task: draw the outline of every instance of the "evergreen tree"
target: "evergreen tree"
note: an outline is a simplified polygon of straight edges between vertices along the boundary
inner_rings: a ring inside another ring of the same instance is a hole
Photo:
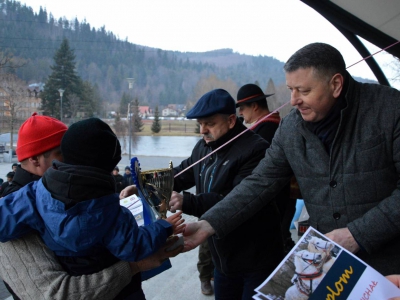
[[[80,106],[78,111],[80,112],[84,112],[85,116],[92,117],[96,116],[100,116],[102,112],[102,105],[103,99],[102,99],[97,86],[93,86],[90,82],[86,81],[84,81],[82,85],[82,96],[81,96],[83,100]]]
[[[114,131],[117,136],[118,137],[120,138],[126,135],[127,127],[125,123],[121,121],[121,119],[119,114],[118,112],[115,116],[114,125]]]
[[[139,132],[143,130],[144,123],[143,125],[142,119],[139,113],[139,102],[137,98],[134,100],[133,111],[133,119],[134,123],[133,130],[135,132]]]
[[[154,116],[154,120],[151,127],[151,131],[154,133],[159,133],[161,130],[161,122],[159,116],[158,106],[156,106]]]
[[[88,101],[82,97],[82,81],[75,71],[75,58],[74,51],[70,49],[68,40],[64,38],[59,49],[57,51],[54,56],[55,65],[51,66],[52,72],[45,85],[42,95],[42,104],[43,114],[53,116],[60,118],[60,103],[61,105],[59,89],[64,89],[63,99],[63,115],[71,115],[71,110],[69,100],[70,95],[74,94],[81,99],[82,103],[86,103]]]

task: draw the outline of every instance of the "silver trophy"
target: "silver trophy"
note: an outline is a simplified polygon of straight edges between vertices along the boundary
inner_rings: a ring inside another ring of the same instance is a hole
[[[138,189],[139,194],[150,206],[157,217],[165,219],[169,206],[169,202],[173,191],[174,181],[172,161],[170,161],[168,168],[151,170],[145,171],[141,171],[138,160],[135,156],[131,161],[132,177]]]
[[[167,212],[169,208],[169,201],[170,201],[174,185],[174,178],[172,161],[170,161],[168,168],[151,170],[145,171],[141,171],[139,162],[137,158],[133,157],[131,160],[131,168],[133,180],[137,187],[139,196],[146,201],[152,210],[153,214],[158,218],[166,219]],[[172,246],[166,249],[168,252],[179,246],[184,244],[183,237],[179,235],[179,240],[175,242]]]

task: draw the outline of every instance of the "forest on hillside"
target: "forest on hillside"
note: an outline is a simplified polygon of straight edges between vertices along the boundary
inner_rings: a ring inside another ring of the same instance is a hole
[[[53,58],[63,39],[67,38],[76,56],[76,72],[84,80],[97,87],[105,101],[110,104],[118,104],[124,92],[138,98],[141,105],[162,106],[172,103],[189,105],[196,101],[201,94],[208,91],[203,88],[225,88],[235,97],[238,89],[241,85],[251,82],[257,82],[264,90],[269,80],[273,80],[278,89],[284,84],[283,63],[271,57],[263,56],[257,57],[235,53],[230,49],[224,49],[202,53],[185,53],[151,48],[133,44],[123,40],[103,27],[94,29],[87,20],[68,20],[64,17],[57,18],[42,8],[37,14],[29,7],[17,1],[0,0],[0,52],[10,53],[24,62],[24,66],[16,70],[16,75],[28,83],[39,82],[46,82],[51,71],[50,67],[54,64]],[[134,78],[134,88],[129,91],[126,78]]]

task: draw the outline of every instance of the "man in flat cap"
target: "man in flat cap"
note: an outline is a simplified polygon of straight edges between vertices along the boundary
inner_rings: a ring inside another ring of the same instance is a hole
[[[177,174],[235,137],[235,139],[199,163],[175,178],[173,194],[170,201],[171,213],[181,209],[184,213],[199,217],[221,200],[252,171],[264,155],[269,143],[252,131],[243,132],[247,129],[237,118],[236,113],[235,101],[228,92],[222,89],[215,89],[202,96],[195,105],[187,114],[187,119],[197,119],[203,139],[198,142],[194,148],[191,156],[173,170]],[[244,223],[229,235],[222,239],[218,239],[213,236],[206,241],[210,249],[215,267],[214,276],[215,299],[251,299],[255,288],[263,282],[279,263],[283,256],[283,248],[280,227],[279,215],[275,204],[271,203],[268,207],[264,207],[251,219]],[[185,192],[181,194],[178,193],[188,189],[196,185],[196,195]],[[208,289],[212,293],[211,284]],[[207,246],[203,244],[200,249]]]

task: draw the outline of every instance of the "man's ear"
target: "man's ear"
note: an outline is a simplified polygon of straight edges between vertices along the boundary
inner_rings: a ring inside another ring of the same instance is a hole
[[[333,76],[331,80],[332,94],[334,98],[338,98],[343,88],[344,81],[344,77],[339,73],[338,73],[334,75]]]
[[[231,114],[229,117],[229,127],[230,129],[233,128],[236,122],[237,118],[236,114]]]
[[[29,160],[32,164],[36,167],[40,166],[39,160],[39,156],[32,156],[34,157],[30,157]]]
[[[259,106],[257,102],[252,102],[251,104],[251,108],[255,111],[257,111],[259,108]]]

